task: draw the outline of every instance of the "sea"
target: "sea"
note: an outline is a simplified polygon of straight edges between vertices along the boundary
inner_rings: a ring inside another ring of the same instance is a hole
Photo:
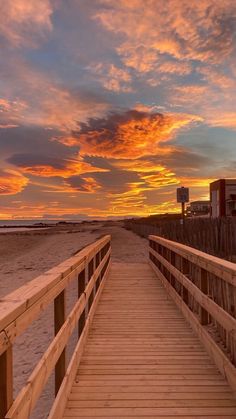
[[[17,219],[13,220],[0,220],[0,234],[3,233],[22,231],[24,231],[33,230],[32,226],[36,225],[35,226],[35,229],[43,229],[48,228],[44,226],[46,225],[50,225],[58,223],[59,220],[36,219],[28,219],[20,220]],[[42,227],[38,227],[42,222],[43,226]]]
[[[13,219],[9,220],[0,220],[0,227],[4,227],[27,226],[31,226],[36,224],[36,225],[40,223],[45,224],[55,224],[59,222],[61,220],[57,220],[39,219]]]

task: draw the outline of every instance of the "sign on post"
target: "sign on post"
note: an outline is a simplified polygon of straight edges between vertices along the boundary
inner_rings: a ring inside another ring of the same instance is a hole
[[[189,202],[189,188],[181,187],[179,188],[177,188],[177,201],[178,203],[182,203]]]

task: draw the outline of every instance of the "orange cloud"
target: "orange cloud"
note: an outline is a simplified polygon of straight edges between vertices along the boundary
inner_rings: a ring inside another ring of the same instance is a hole
[[[235,130],[236,128],[236,112],[228,111],[229,112],[225,111],[219,112],[221,111],[216,112],[213,108],[211,115],[209,112],[208,120],[209,124],[210,124],[217,127],[223,127]]]
[[[192,122],[202,120],[198,117],[193,115],[181,114],[169,114],[165,115],[158,113],[151,114],[132,110],[134,111],[128,111],[122,114],[111,114],[105,119],[90,119],[87,124],[82,124],[79,132],[74,134],[78,139],[78,144],[81,148],[80,153],[83,155],[91,155],[119,159],[135,159],[143,156],[160,154],[165,155],[172,153],[175,147],[166,143],[173,138],[177,131],[187,126]]]
[[[148,186],[148,188],[153,189],[159,189],[160,187],[164,187],[172,185],[176,185],[180,183],[179,182],[174,173],[167,169],[163,168],[158,174],[158,172],[153,174],[141,174],[140,178],[145,181]]]
[[[192,66],[187,62],[181,62],[183,61],[178,62],[174,62],[166,60],[161,64],[158,67],[158,71],[161,73],[173,74],[182,75],[186,75],[190,74],[192,70]]]
[[[116,160],[112,161],[112,165],[117,168],[119,168],[123,170],[126,170],[139,173],[147,173],[159,171],[158,172],[165,170],[164,166],[160,164],[156,164],[150,160],[145,160],[141,159],[137,160],[125,160],[121,159],[123,160]]]
[[[223,90],[232,89],[236,89],[236,81],[234,76],[228,76],[230,75],[224,73],[223,70],[215,69],[203,66],[202,66],[198,68],[198,72],[201,74],[203,79],[212,85]]]
[[[132,88],[130,87],[131,77],[128,71],[118,67],[113,64],[108,64],[106,65],[102,63],[98,63],[98,64],[87,67],[96,76],[96,80],[99,80],[102,85],[108,90],[116,92],[131,92]]]
[[[166,201],[162,196],[162,195],[157,197],[159,202],[156,204],[151,203],[147,198],[143,192],[144,190],[141,183],[131,183],[127,192],[120,194],[110,194],[110,207],[108,210],[108,214],[124,216],[128,214],[135,216],[147,216],[153,214],[168,212],[179,212],[179,207],[176,203],[176,199],[174,198],[171,200]]]
[[[81,159],[62,159],[57,161],[52,159],[52,163],[44,163],[40,164],[35,161],[33,165],[27,165],[27,163],[24,163],[24,154],[22,157],[20,154],[20,160],[17,161],[17,157],[8,160],[12,163],[17,162],[17,166],[21,169],[22,173],[29,174],[36,176],[44,177],[48,178],[53,177],[61,177],[66,179],[72,176],[95,172],[106,172],[109,170],[96,167],[89,164],[85,162]]]
[[[66,185],[68,185],[71,192],[90,193],[94,193],[98,190],[101,189],[101,186],[94,178],[90,177],[84,177],[72,176],[74,177],[71,177],[66,181]]]
[[[17,47],[24,45],[31,47],[37,45],[38,41],[44,38],[46,34],[52,30],[52,23],[51,18],[53,10],[50,0],[39,0],[41,1],[33,0],[8,0],[1,2],[0,27],[0,33],[13,45]]]
[[[67,135],[69,136],[61,135],[63,136],[59,136],[53,137],[49,140],[51,141],[55,141],[65,145],[69,147],[71,147],[77,145],[78,145],[78,143],[77,138],[76,138],[71,135]]]
[[[17,127],[20,121],[22,114],[26,111],[27,107],[27,105],[24,101],[20,100],[9,100],[6,98],[1,97],[0,100],[0,128],[12,128]]]
[[[27,185],[29,181],[26,177],[16,171],[13,170],[9,170],[5,169],[7,170],[1,170],[0,173],[0,195],[14,195],[22,191]]]
[[[160,164],[155,164],[151,161],[139,159],[140,160],[122,160],[113,162],[113,166],[121,169],[130,171],[138,173],[138,174],[144,185],[142,190],[154,189],[158,189],[162,187],[173,185],[176,185],[180,182],[177,178],[175,173],[171,170]]]
[[[212,178],[194,177],[180,177],[180,183],[184,186],[188,187],[192,187],[209,188],[209,184],[214,181],[216,180],[216,178]]]
[[[134,46],[128,43],[124,43],[121,47],[117,48],[118,53],[122,56],[122,60],[125,65],[132,68],[136,70],[140,73],[146,73],[154,69],[156,65],[157,61],[157,52],[151,48],[147,48],[142,45]]]
[[[166,0],[146,0],[144,8],[142,0],[131,1],[127,0],[120,1],[110,0],[109,7],[105,7],[95,15],[95,19],[99,20],[106,29],[118,35],[122,35],[121,44],[117,49],[125,64],[143,72],[156,68],[159,57],[163,54],[167,54],[177,59],[207,61],[214,63],[221,63],[223,58],[228,57],[234,48],[234,39],[233,32],[236,12],[231,0],[223,0],[219,3],[214,0],[203,0],[190,5],[189,0],[170,0],[166,3]],[[144,63],[147,56],[146,67]]]
[[[2,95],[0,105],[0,123],[5,124],[33,125],[59,129],[64,135],[68,135],[72,129],[76,129],[78,125],[78,121],[87,121],[88,117],[101,117],[109,109],[110,105],[94,94],[81,92],[76,89],[70,89],[62,85],[58,79],[38,70],[18,57],[14,62],[7,60],[5,72],[9,74],[8,82],[2,88]],[[20,90],[22,98],[13,100],[11,98],[16,97],[16,93]]]

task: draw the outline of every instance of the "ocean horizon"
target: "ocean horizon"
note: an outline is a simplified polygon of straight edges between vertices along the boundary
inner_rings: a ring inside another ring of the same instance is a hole
[[[73,220],[63,220],[57,219],[59,220],[40,219],[24,219],[18,220],[18,219],[16,220],[0,220],[0,227],[4,227],[5,226],[9,227],[14,226],[29,226],[40,223],[47,224],[55,224],[61,221],[73,222],[72,221],[77,222]]]

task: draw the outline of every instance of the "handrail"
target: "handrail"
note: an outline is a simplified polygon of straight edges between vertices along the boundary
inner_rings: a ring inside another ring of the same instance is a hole
[[[149,239],[154,241],[165,247],[170,250],[172,250],[177,254],[196,264],[202,268],[215,275],[221,277],[225,281],[232,284],[232,285],[236,286],[236,264],[231,262],[203,252],[194,248],[157,236],[151,235],[150,234]]]
[[[149,251],[150,263],[168,292],[182,311],[185,316],[197,333],[211,356],[214,360],[221,372],[228,380],[234,391],[236,391],[236,285],[236,264],[229,262],[207,254],[185,245],[168,240],[161,237],[149,235]]]
[[[0,405],[0,418],[19,418],[25,419],[29,417],[53,369],[55,368],[55,392],[57,393],[66,374],[65,365],[65,354],[67,341],[78,323],[79,341],[83,334],[83,330],[86,326],[90,311],[93,305],[93,301],[100,287],[106,278],[110,262],[110,236],[105,236],[83,249],[79,253],[5,297],[0,304],[0,366],[1,370],[0,383],[1,398]],[[54,302],[54,319],[55,337],[28,379],[26,384],[13,402],[12,353],[12,346],[16,337],[20,335],[41,313],[53,300]],[[78,278],[78,299],[68,316],[65,316],[65,290],[69,283]]]

